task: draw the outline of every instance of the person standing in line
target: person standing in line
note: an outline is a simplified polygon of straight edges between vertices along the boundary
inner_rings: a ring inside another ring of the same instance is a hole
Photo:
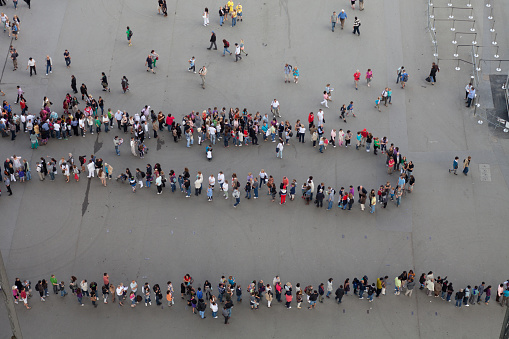
[[[433,62],[432,65],[430,72],[429,77],[431,81],[432,86],[433,85],[437,82],[436,75],[440,70],[438,66],[438,65],[435,64],[435,62]]]
[[[13,71],[16,71],[18,67],[17,58],[19,55],[16,50],[17,49],[13,49],[12,48],[10,57],[13,62]]]
[[[36,63],[35,61],[31,56],[28,61],[27,67],[27,71],[30,67],[30,76],[32,76],[32,72],[36,75],[37,75],[36,70]]]
[[[396,83],[399,83],[400,79],[401,81],[401,76],[405,71],[405,70],[404,66],[401,66],[401,67],[397,69],[397,79]]]
[[[370,83],[373,77],[373,73],[372,73],[371,69],[368,69],[366,73],[366,76],[365,77],[367,82],[367,86],[370,87]]]
[[[460,157],[456,156],[453,162],[453,168],[451,169],[449,169],[449,173],[453,172],[456,176],[457,174],[457,170],[459,166],[459,158]]]
[[[344,27],[344,25],[346,18],[347,20],[347,15],[344,10],[345,9],[342,9],[338,16],[341,24],[341,28],[343,31]]]
[[[224,306],[222,312],[222,314],[225,320],[224,324],[228,324],[229,318],[230,318],[228,310],[226,306]]]
[[[463,165],[463,173],[466,177],[469,171],[469,167],[471,159],[471,156],[468,156],[465,160],[464,158]]]
[[[189,66],[188,71],[194,71],[192,72],[196,73],[195,64],[195,58],[193,55],[192,57],[189,61],[190,67]]]
[[[334,32],[335,26],[336,25],[338,21],[338,17],[335,11],[334,10],[331,16],[330,21],[332,28],[332,32]]]
[[[359,27],[360,29],[361,24],[360,20],[356,17],[355,16],[353,27],[353,33],[354,35],[357,31],[358,36],[360,36],[360,32]]]
[[[358,90],[358,83],[360,79],[361,74],[359,70],[357,69],[353,76],[354,77],[355,89]]]
[[[217,50],[216,40],[216,36],[213,30],[211,33],[210,41],[209,39],[210,43],[210,47],[206,49],[211,50],[212,48],[212,46],[214,46],[214,50]]]
[[[66,49],[64,52],[64,57],[67,69],[68,68],[70,68],[71,60],[70,54],[68,50]]]
[[[241,50],[239,44],[237,43],[235,43],[235,59],[236,57],[235,61],[236,63],[239,59],[241,60],[242,58],[240,54],[241,54]]]
[[[487,306],[491,297],[491,287],[492,289],[491,285],[488,285],[488,286],[485,291],[486,295],[485,299],[485,303]]]
[[[291,76],[293,68],[292,66],[287,63],[286,63],[284,67],[285,81],[285,83],[290,83],[291,81]]]
[[[283,144],[284,144],[282,139],[280,139],[278,144],[276,148],[276,157],[279,158],[283,159],[283,148],[284,148]]]
[[[207,72],[207,68],[205,66],[201,66],[203,67],[199,69],[199,74],[201,78],[202,82],[202,88],[205,89],[205,83]]]
[[[475,97],[475,93],[476,91],[473,85],[470,89],[469,93],[467,97],[467,106],[465,107],[470,107],[472,102]]]
[[[406,286],[406,289],[405,296],[411,297],[413,292],[413,290],[415,286],[415,282],[412,278],[411,280],[409,280]]]
[[[233,188],[232,197],[236,199],[235,200],[234,208],[236,208],[240,203],[240,193],[236,187]],[[226,181],[225,182],[226,184]]]
[[[128,46],[132,46],[132,44],[131,40],[133,35],[133,32],[129,27],[128,25],[127,28],[126,34],[128,42]]]

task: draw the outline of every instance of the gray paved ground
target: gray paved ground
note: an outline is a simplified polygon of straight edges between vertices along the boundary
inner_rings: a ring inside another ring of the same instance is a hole
[[[44,95],[50,97],[58,112],[62,98],[69,89],[70,74],[75,74],[79,84],[85,81],[93,97],[104,96],[107,107],[135,112],[146,104],[180,118],[185,113],[214,106],[239,107],[264,113],[274,97],[279,99],[283,116],[293,124],[297,118],[305,120],[309,111],[317,111],[325,83],[335,86],[334,101],[326,113],[327,128],[359,130],[365,128],[396,143],[416,165],[416,190],[398,207],[372,214],[355,211],[319,211],[298,199],[281,208],[263,196],[255,202],[242,199],[239,208],[233,209],[230,201],[183,198],[180,194],[156,196],[153,188],[132,194],[128,186],[111,181],[106,189],[98,181],[64,184],[60,175],[55,183],[34,181],[26,184],[13,183],[14,197],[1,196],[0,245],[11,279],[17,276],[35,281],[52,273],[67,282],[70,275],[99,281],[103,272],[109,272],[113,283],[132,280],[164,283],[170,278],[178,288],[181,277],[188,272],[200,283],[209,278],[215,285],[221,274],[233,274],[243,286],[253,279],[271,280],[276,273],[285,281],[317,284],[332,276],[336,285],[347,277],[395,275],[412,268],[417,272],[432,270],[438,275],[447,275],[457,288],[484,280],[493,285],[507,278],[506,202],[509,197],[507,174],[508,141],[494,137],[486,125],[480,126],[462,101],[469,71],[455,72],[453,62],[440,63],[439,84],[433,87],[424,82],[433,56],[426,30],[426,1],[366,1],[365,12],[351,11],[347,1],[338,5],[326,0],[313,5],[302,1],[244,1],[244,21],[235,28],[218,26],[217,9],[220,4],[202,1],[169,3],[167,19],[157,15],[155,1],[49,1],[34,4],[30,12],[24,5],[17,11],[23,23],[19,40],[14,43],[20,54],[20,70],[12,73],[10,60],[6,61],[1,81],[7,100],[13,103],[16,85],[23,85],[30,108],[38,109]],[[439,336],[454,338],[497,338],[504,310],[494,304],[458,309],[417,292],[412,299],[390,295],[371,304],[348,297],[340,308],[329,301],[313,311],[265,307],[251,315],[247,305],[237,305],[229,328],[209,318],[198,324],[179,299],[174,309],[121,309],[114,305],[80,307],[70,295],[63,301],[53,295],[43,304],[32,298],[32,311],[18,310],[25,338],[102,336],[155,337],[166,335],[273,337],[332,337],[427,338]],[[121,157],[115,157],[110,134],[52,142],[31,152],[26,134],[13,141],[1,139],[0,158],[15,154],[29,159],[34,170],[38,157],[96,153],[115,168],[115,173],[157,162],[180,173],[186,165],[194,175],[200,169],[205,175],[236,172],[241,179],[264,168],[278,180],[285,175],[302,183],[308,175],[335,187],[362,184],[371,189],[388,180],[382,156],[331,147],[322,156],[310,146],[293,143],[284,150],[284,160],[275,160],[273,143],[225,150],[216,145],[213,162],[207,163],[201,148],[186,149],[183,143],[174,144],[167,132],[162,134],[160,142],[147,141],[151,150],[144,162],[131,156],[124,144]],[[249,55],[239,63],[206,48],[211,30],[232,43],[244,38]],[[474,157],[469,177],[449,175],[446,171],[455,155]],[[199,76],[186,72],[187,61],[193,55],[209,68],[206,90],[201,90]],[[345,9],[349,17],[345,30],[331,33],[328,22],[331,11]],[[378,113],[372,103],[386,85],[393,86],[393,106]],[[339,105],[354,99],[357,117],[345,125],[337,119]],[[359,91],[353,90],[352,75],[357,68],[363,73],[371,67],[375,76],[370,89],[362,81]],[[282,67],[286,61],[301,69],[299,85],[283,83]],[[157,75],[148,74],[142,64],[151,48],[159,52]],[[395,83],[395,70],[404,63],[412,78],[403,92]],[[38,62],[38,75],[30,78],[23,66],[30,55]],[[0,310],[0,339],[9,337],[8,325],[4,308]],[[113,92],[100,92],[100,71],[107,72]],[[349,28],[356,14],[362,19],[361,37],[353,36]],[[43,63],[46,53],[54,58],[54,73],[44,77]],[[479,164],[490,164],[492,182],[480,181]],[[486,10],[481,1],[473,1],[480,30]],[[130,78],[131,92],[122,96],[119,81],[123,74]],[[211,26],[202,27],[201,10],[207,5],[211,12]],[[509,6],[497,2],[496,16],[501,24]],[[132,47],[127,46],[124,28],[129,24],[135,33]],[[497,26],[499,44],[509,46],[508,32]],[[67,47],[72,55],[72,68],[66,70],[62,54]],[[4,35],[0,47],[6,56],[10,40]],[[443,35],[451,34],[444,25]]]

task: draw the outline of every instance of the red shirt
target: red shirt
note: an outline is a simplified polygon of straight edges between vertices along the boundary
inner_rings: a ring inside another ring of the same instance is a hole
[[[354,79],[355,81],[359,81],[360,79],[361,74],[360,72],[356,72],[355,74],[354,72]]]
[[[314,115],[310,113],[308,117],[308,122],[311,123],[314,121]]]

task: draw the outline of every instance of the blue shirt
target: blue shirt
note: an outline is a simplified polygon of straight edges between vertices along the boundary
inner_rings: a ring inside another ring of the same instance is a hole
[[[401,177],[398,179],[398,184],[401,188],[405,183],[405,179]]]
[[[340,12],[339,15],[338,15],[340,19],[346,19],[347,17],[346,13],[344,12]]]

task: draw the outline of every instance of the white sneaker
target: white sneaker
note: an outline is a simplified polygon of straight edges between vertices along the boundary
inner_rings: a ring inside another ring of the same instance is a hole
[[[146,302],[145,304],[146,308],[148,305]]]

